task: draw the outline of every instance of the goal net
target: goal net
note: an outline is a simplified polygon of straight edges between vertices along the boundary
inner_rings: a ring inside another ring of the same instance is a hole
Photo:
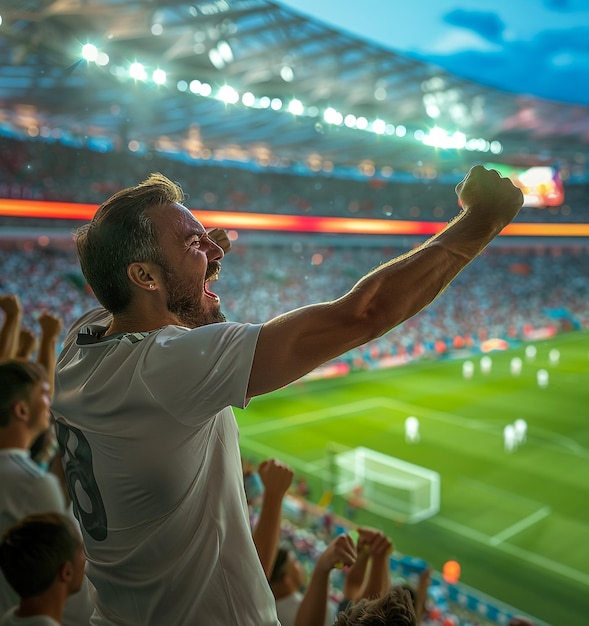
[[[440,475],[436,472],[364,447],[359,447],[350,450],[339,452],[331,451],[330,473],[333,493],[349,498],[361,499],[363,508],[394,520],[406,523],[415,523],[431,517],[439,512],[440,504]]]

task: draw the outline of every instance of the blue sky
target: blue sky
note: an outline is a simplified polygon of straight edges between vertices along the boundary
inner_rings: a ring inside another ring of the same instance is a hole
[[[284,5],[336,27],[400,52],[438,64],[453,73],[488,85],[515,92],[531,94],[547,99],[589,105],[589,0],[412,0],[408,1],[392,0],[278,0]]]

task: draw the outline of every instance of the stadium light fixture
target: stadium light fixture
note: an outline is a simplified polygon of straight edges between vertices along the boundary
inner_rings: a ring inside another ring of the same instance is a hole
[[[200,87],[200,94],[201,96],[206,97],[210,96],[212,92],[212,88],[210,84],[206,83],[202,83]]]
[[[374,96],[377,101],[383,101],[387,98],[387,93],[385,88],[381,86],[380,86],[376,88],[374,92]]]
[[[88,43],[82,47],[82,56],[86,61],[91,62],[95,62],[98,56],[98,49],[94,44]]]
[[[250,92],[246,92],[242,95],[241,100],[243,105],[249,107],[253,106],[255,103],[255,99],[256,101],[254,94]]]
[[[108,54],[104,52],[99,52],[95,61],[97,65],[102,67],[106,66],[110,62],[110,58]]]
[[[344,119],[344,125],[349,128],[354,128],[356,123],[356,116],[352,114],[347,114]]]
[[[164,70],[157,68],[157,69],[153,71],[152,78],[155,84],[162,85],[166,83],[166,73]]]
[[[405,126],[403,125],[398,125],[395,130],[395,135],[401,138],[406,136],[407,130]]]
[[[137,62],[133,62],[129,68],[129,74],[132,79],[138,80],[145,81],[147,77],[147,73],[142,63]]]
[[[278,111],[282,109],[282,100],[279,98],[273,98],[271,101],[271,109],[275,111]]]
[[[190,91],[195,94],[200,94],[200,92],[202,84],[199,80],[195,79],[190,82],[189,87]]]
[[[234,59],[232,50],[230,45],[225,41],[219,41],[217,45],[217,50],[221,58],[225,64],[231,63]]]
[[[280,71],[280,75],[282,79],[286,82],[292,82],[294,79],[294,72],[292,68],[288,65],[283,65]]]
[[[366,117],[361,116],[356,119],[356,128],[360,130],[366,130],[368,127],[368,121]]]
[[[235,104],[239,101],[240,97],[237,91],[232,87],[228,85],[223,85],[219,90],[217,94],[217,99],[221,100],[227,104]]]
[[[296,99],[292,99],[294,100],[291,100],[288,106],[288,111],[293,114],[296,115],[302,115],[304,112],[304,107],[301,101]]]
[[[221,54],[217,48],[211,48],[208,53],[208,57],[212,64],[216,69],[223,69],[225,66],[225,62]]]
[[[372,122],[372,131],[377,134],[384,134],[386,128],[386,124],[384,120],[381,119],[377,119]]]

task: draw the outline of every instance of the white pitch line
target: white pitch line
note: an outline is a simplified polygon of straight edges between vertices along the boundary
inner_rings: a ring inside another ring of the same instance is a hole
[[[368,399],[327,408],[279,419],[269,419],[258,424],[240,428],[240,433],[246,436],[250,436],[297,427],[301,425],[337,418],[347,414],[351,414],[366,410],[372,410],[383,406],[382,399],[378,398]]]
[[[535,509],[543,507],[544,503],[539,501],[510,491],[475,479],[461,477],[458,483],[468,486],[472,486],[478,491],[484,491],[491,494],[495,497],[499,497],[504,501],[508,499],[514,502],[518,502],[530,509]]]
[[[553,573],[557,573],[564,577],[576,582],[580,582],[589,588],[589,574],[580,571],[540,555],[507,543],[501,543],[495,546],[491,546],[491,537],[464,525],[438,515],[428,521],[457,534],[468,538],[488,546],[526,561]]]
[[[495,546],[499,545],[499,544],[535,524],[546,517],[551,513],[551,509],[549,506],[545,506],[519,521],[490,538],[490,545]]]
[[[307,463],[299,459],[268,446],[259,443],[251,439],[240,437],[240,443],[245,448],[256,452],[267,458],[277,458],[282,461],[293,467],[309,473],[312,473],[316,471],[316,463]]]

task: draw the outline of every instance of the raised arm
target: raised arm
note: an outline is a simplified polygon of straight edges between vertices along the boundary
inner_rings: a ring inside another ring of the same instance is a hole
[[[259,558],[267,578],[271,575],[278,549],[280,539],[282,515],[282,504],[284,496],[292,482],[294,473],[287,465],[275,459],[268,459],[260,464],[258,472],[264,486],[264,490],[259,518],[253,533],[253,538]]]
[[[41,335],[38,354],[37,361],[45,367],[50,385],[51,396],[53,396],[54,386],[55,369],[57,356],[57,344],[58,338],[63,326],[61,318],[47,312],[43,312],[39,317],[39,322],[41,329]]]
[[[264,324],[260,333],[249,381],[248,396],[252,397],[272,391],[294,381],[323,363],[380,336],[416,314],[440,295],[458,273],[486,247],[517,214],[523,202],[523,193],[508,180],[495,172],[476,165],[456,188],[463,211],[439,233],[411,252],[388,262],[366,275],[344,296],[334,301],[307,306],[282,315]]]
[[[390,538],[379,531],[366,532],[359,529],[360,536],[358,543],[358,550],[363,549],[367,545],[370,557],[370,566],[366,581],[361,593],[361,597],[370,598],[381,597],[387,592],[391,584],[390,573],[390,562],[389,557],[393,550],[393,544]]]
[[[0,308],[4,313],[4,322],[0,330],[0,362],[6,360],[15,358],[17,354],[19,341],[20,331],[23,313],[21,302],[17,295],[13,294],[0,295]]]
[[[329,587],[329,577],[331,570],[335,567],[351,566],[356,560],[356,548],[353,541],[349,535],[343,534],[335,538],[318,558],[316,562],[309,582],[298,610],[294,626],[324,626],[325,622]]]
[[[21,328],[19,333],[18,346],[16,357],[17,359],[30,360],[38,346],[38,342],[37,338],[32,330],[25,328]]]

